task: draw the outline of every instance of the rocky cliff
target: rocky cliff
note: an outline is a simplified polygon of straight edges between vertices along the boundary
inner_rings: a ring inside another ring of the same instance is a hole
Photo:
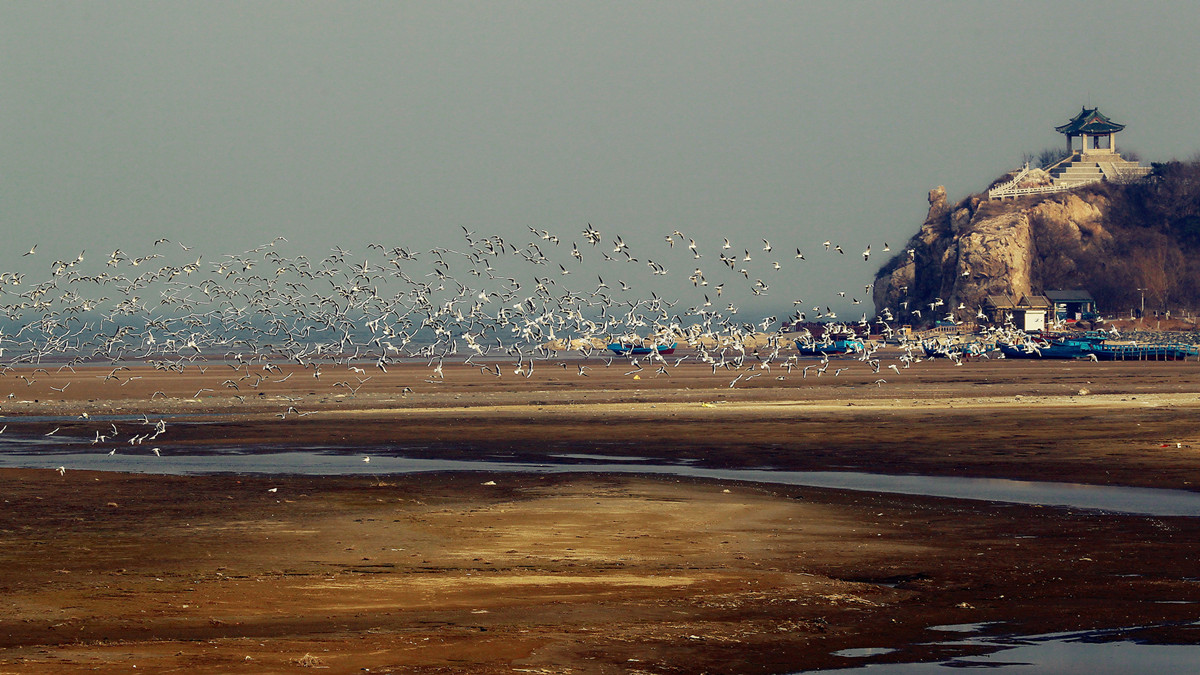
[[[1019,296],[1057,288],[1086,288],[1086,282],[1108,250],[1112,237],[1103,224],[1110,200],[1103,190],[1083,190],[1008,201],[988,201],[986,193],[973,195],[953,205],[948,202],[944,187],[929,191],[929,211],[924,223],[904,248],[882,267],[876,277],[873,296],[877,314],[889,312],[899,321],[921,324],[952,317],[960,321],[974,318],[988,295],[1003,294]],[[1047,283],[1068,285],[1046,287]]]

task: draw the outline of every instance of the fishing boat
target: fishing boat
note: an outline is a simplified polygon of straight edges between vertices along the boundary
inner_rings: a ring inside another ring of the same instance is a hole
[[[795,341],[796,349],[803,355],[826,355],[856,353],[863,351],[866,346],[861,339],[845,337],[835,339],[815,340],[808,341],[799,339]]]
[[[653,352],[663,355],[673,354],[678,343],[672,343],[668,345],[639,345],[623,342],[615,342],[607,345],[607,349],[618,355],[624,356],[629,355],[647,355]]]
[[[996,346],[1006,359],[1091,359],[1094,348],[1103,341],[1096,337],[1085,335],[1071,337],[1040,335],[1031,337],[1026,342],[996,342]]]
[[[1174,344],[1142,344],[1132,341],[1117,341],[1104,334],[1081,334],[1077,335],[1049,335],[1033,338],[1023,343],[998,343],[997,345],[1006,358],[1061,359],[1084,359],[1110,361],[1167,361],[1184,360],[1190,357],[1200,357],[1200,349],[1192,345]]]
[[[988,352],[989,346],[978,340],[965,341],[961,339],[930,339],[922,341],[921,346],[927,358],[951,358],[958,359],[978,356]]]

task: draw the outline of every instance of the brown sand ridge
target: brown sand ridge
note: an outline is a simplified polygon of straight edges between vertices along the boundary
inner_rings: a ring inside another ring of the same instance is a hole
[[[903,647],[894,660],[935,655],[928,625],[1002,620],[1015,632],[1167,624],[1162,639],[1190,643],[1189,632],[1168,626],[1195,620],[1200,586],[1192,582],[1200,518],[1127,516],[971,501],[662,477],[480,473],[357,477],[132,475],[67,468],[64,475],[44,469],[0,470],[4,508],[0,517],[0,673],[183,672],[608,673],[784,672],[855,664],[833,652],[848,647]],[[207,446],[334,445],[361,451],[463,459],[581,454],[640,456],[714,467],[773,467],[1001,477],[1190,489],[1200,480],[1200,363],[928,362],[897,373],[851,369],[837,377],[774,370],[729,387],[732,376],[686,362],[663,376],[598,364],[581,377],[577,362],[549,360],[527,377],[448,363],[439,379],[423,364],[364,374],[328,367],[319,381],[302,368],[226,385],[229,369],[166,374],[150,369],[48,369],[25,382],[7,374],[6,439],[54,435],[74,439],[88,452],[148,452],[125,441],[141,422],[121,422],[121,438],[92,444],[103,414],[179,415],[153,443],[165,454],[201,451]],[[50,421],[18,420],[27,415],[69,415]]]

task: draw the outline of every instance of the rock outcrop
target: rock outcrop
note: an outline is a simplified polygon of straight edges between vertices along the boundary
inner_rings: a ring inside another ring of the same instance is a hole
[[[989,201],[984,194],[972,195],[951,206],[942,187],[929,191],[929,213],[917,234],[880,270],[875,281],[873,297],[877,314],[889,313],[899,321],[924,324],[942,319],[971,320],[984,304],[988,295],[1008,294],[1016,297],[1046,291],[1045,283],[1070,281],[1078,270],[1102,251],[1111,237],[1102,224],[1108,201],[1102,192],[1084,190],[1009,201]]]

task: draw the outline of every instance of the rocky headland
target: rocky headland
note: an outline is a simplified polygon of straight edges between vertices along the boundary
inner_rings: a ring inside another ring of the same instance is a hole
[[[929,213],[916,234],[876,274],[873,298],[877,313],[889,313],[900,321],[926,325],[953,313],[956,320],[971,320],[990,295],[1022,296],[1057,289],[1081,289],[1091,292],[1101,312],[1117,313],[1137,305],[1144,291],[1147,309],[1194,309],[1200,296],[1200,276],[1196,272],[1200,258],[1200,192],[1194,189],[1200,174],[1200,162],[1157,164],[1150,178],[1131,184],[1098,184],[1070,191],[1028,196],[1010,200],[989,200],[986,190],[951,204],[943,186],[929,191]],[[1025,177],[1030,186],[1049,178],[1036,169]],[[1012,176],[1003,176],[992,185],[1004,182]]]

